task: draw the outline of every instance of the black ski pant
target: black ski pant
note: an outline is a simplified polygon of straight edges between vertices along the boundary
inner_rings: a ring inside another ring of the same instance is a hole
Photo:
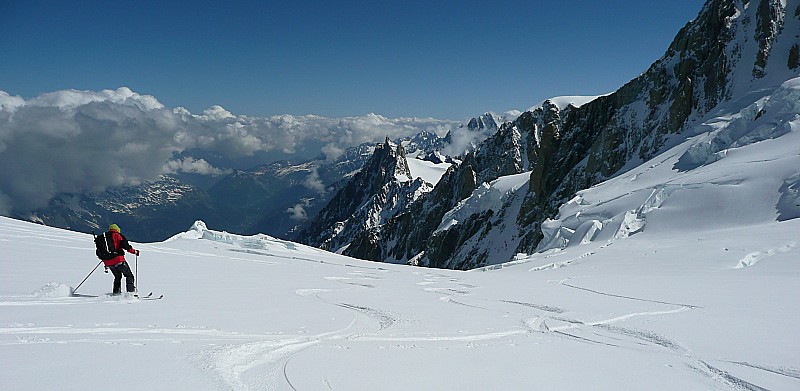
[[[127,262],[123,262],[112,266],[109,268],[114,276],[113,289],[112,294],[121,294],[121,280],[124,274],[126,282],[126,292],[136,292],[134,276]]]

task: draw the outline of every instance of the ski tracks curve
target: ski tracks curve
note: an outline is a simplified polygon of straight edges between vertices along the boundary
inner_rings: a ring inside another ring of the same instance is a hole
[[[287,368],[292,359],[298,354],[310,348],[337,341],[357,339],[369,335],[373,335],[391,327],[400,320],[396,315],[383,310],[355,304],[330,300],[323,297],[326,292],[360,289],[374,289],[374,285],[360,281],[378,279],[363,272],[353,272],[347,277],[324,277],[324,280],[338,282],[348,286],[342,289],[301,288],[294,291],[297,295],[355,312],[349,325],[341,329],[310,336],[284,336],[280,338],[271,338],[239,344],[232,344],[211,348],[197,354],[194,359],[197,364],[206,370],[215,374],[215,379],[227,389],[238,391],[255,390],[275,390],[280,388],[279,381],[291,389],[297,390],[290,378]],[[369,319],[368,323],[363,319]]]
[[[345,339],[353,335],[350,331],[356,327],[358,315],[343,329],[310,336],[294,336],[256,341],[240,344],[219,346],[204,351],[195,356],[194,361],[204,369],[214,373],[217,381],[224,385],[226,389],[238,391],[255,390],[278,390],[278,380],[283,379],[293,390],[295,388],[288,377],[286,367],[288,363],[296,354],[312,347],[331,341]],[[255,373],[251,371],[257,368],[265,368],[265,371]]]
[[[566,336],[584,339],[562,332],[567,329],[578,329],[588,327],[602,332],[594,334],[603,338],[605,333],[611,333],[619,337],[629,338],[641,345],[663,350],[669,353],[682,356],[685,366],[692,371],[728,389],[750,391],[770,391],[768,389],[747,381],[712,365],[707,360],[697,356],[677,342],[669,338],[651,331],[615,326],[613,324],[633,317],[672,314],[703,308],[702,306],[641,298],[594,290],[567,283],[571,278],[558,281],[559,285],[593,294],[669,306],[678,307],[670,310],[638,312],[598,321],[586,323],[580,322],[573,322],[569,325],[549,330]],[[792,369],[787,370],[783,367],[779,370],[742,362],[724,361],[724,362],[751,367],[784,376],[798,378],[798,372]],[[587,342],[598,343],[615,346],[604,342],[586,339]]]

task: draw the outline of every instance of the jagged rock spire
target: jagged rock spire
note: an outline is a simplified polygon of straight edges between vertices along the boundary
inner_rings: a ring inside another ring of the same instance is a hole
[[[378,225],[383,224],[385,220],[395,215],[397,210],[408,207],[414,199],[433,188],[421,180],[413,180],[402,143],[395,145],[387,136],[383,143],[377,144],[372,156],[363,167],[345,186],[318,215],[307,231],[301,234],[302,240],[309,244],[329,250],[337,250],[350,244],[356,236]]]

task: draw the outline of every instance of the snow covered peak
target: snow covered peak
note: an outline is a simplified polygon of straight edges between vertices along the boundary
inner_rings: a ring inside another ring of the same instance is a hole
[[[179,239],[202,239],[205,233],[209,231],[205,223],[201,220],[197,220],[193,224],[188,231],[177,234],[166,240],[171,241]]]
[[[410,167],[402,143],[395,144],[387,137],[383,143],[376,145],[373,154],[361,169],[343,187],[320,213],[301,236],[301,240],[309,244],[332,250],[343,251],[356,236],[381,224],[398,213],[408,208],[410,204],[422,195],[431,190],[432,186],[414,175]],[[430,175],[432,167],[425,162],[414,161],[415,170],[424,171],[421,175]]]
[[[579,107],[602,96],[610,95],[608,94],[602,94],[604,95],[584,96],[562,96],[550,98],[545,100],[534,106],[530,107],[527,111],[533,111],[537,109],[546,105],[553,105],[559,109],[559,110],[563,110],[570,105],[575,107]]]
[[[203,232],[207,231],[208,229],[206,225],[203,221],[199,220],[197,220],[192,226],[190,230],[190,231],[194,231],[202,233]]]
[[[494,114],[488,112],[478,117],[473,118],[468,122],[467,127],[470,131],[485,131],[491,133],[497,130],[499,126],[498,124],[499,120]]]

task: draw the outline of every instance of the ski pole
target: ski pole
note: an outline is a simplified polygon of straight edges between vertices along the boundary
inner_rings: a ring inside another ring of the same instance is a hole
[[[84,279],[78,285],[72,292],[73,295],[78,289],[93,273],[102,263],[102,261],[100,261]]]
[[[135,291],[138,293],[139,280],[138,277],[138,259],[139,255],[138,254],[138,249],[137,252],[135,260],[135,285],[136,283],[135,289],[136,287]]]

